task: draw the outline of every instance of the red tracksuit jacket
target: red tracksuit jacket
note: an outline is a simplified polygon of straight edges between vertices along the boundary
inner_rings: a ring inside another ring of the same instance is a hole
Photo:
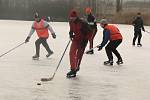
[[[72,45],[71,43],[70,51],[69,56],[70,54],[70,60],[71,70],[77,70],[79,68],[83,54],[89,38],[90,38],[90,36],[92,33],[92,31],[89,26],[86,22],[78,18],[73,22],[70,22],[69,24],[70,26],[70,30],[69,34],[73,36]]]

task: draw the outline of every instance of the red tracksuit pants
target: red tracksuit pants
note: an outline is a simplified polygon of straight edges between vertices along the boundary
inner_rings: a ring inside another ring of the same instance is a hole
[[[86,45],[84,46],[81,45],[80,42],[76,41],[73,40],[70,48],[70,54],[69,52],[70,60],[71,70],[77,70],[79,67],[83,56]]]

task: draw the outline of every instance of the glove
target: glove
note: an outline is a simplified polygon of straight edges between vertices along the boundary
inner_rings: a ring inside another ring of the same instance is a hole
[[[52,36],[55,40],[56,36],[55,33],[52,33]]]
[[[143,27],[142,28],[142,29],[145,33],[145,28]]]
[[[98,51],[102,50],[103,47],[100,45],[98,47],[97,45]]]
[[[30,37],[28,36],[25,41],[25,43],[29,42]]]
[[[72,41],[74,36],[72,32],[69,32],[70,39],[71,39]]]

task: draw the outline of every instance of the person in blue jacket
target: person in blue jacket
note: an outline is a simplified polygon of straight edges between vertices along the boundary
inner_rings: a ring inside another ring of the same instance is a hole
[[[100,22],[101,27],[104,29],[103,32],[103,39],[100,45],[96,47],[100,48],[97,50],[100,50],[107,44],[107,46],[105,48],[108,59],[108,61],[106,61],[105,60],[104,65],[113,65],[113,57],[112,53],[114,53],[118,59],[119,60],[115,63],[119,64],[123,64],[123,62],[122,58],[120,54],[117,50],[116,48],[121,44],[122,40],[122,36],[119,30],[116,26],[108,24],[108,21],[106,19],[102,19]],[[109,41],[108,45],[107,43]]]

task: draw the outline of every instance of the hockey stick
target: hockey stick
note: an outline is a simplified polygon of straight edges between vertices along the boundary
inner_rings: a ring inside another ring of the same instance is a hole
[[[24,44],[26,42],[24,42],[20,44],[6,52],[0,55],[0,57],[1,57],[7,54],[17,48]]]
[[[101,45],[98,45],[86,51],[85,53],[89,52],[89,51],[93,50],[99,46]]]
[[[67,49],[69,45],[71,40],[70,39],[64,51],[58,64],[54,72],[52,77],[46,78],[41,78],[41,81],[51,81],[54,77],[59,67],[62,60]]]

